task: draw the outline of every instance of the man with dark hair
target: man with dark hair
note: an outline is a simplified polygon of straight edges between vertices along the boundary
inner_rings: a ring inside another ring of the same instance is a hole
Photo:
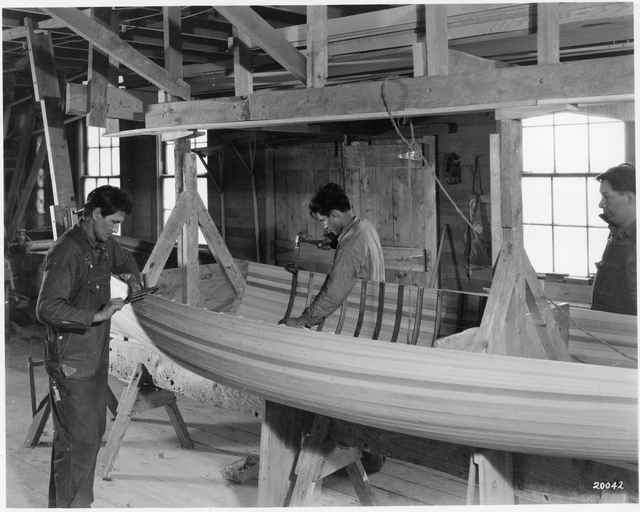
[[[636,217],[635,168],[632,164],[625,163],[611,168],[596,177],[600,184],[601,201],[598,206],[604,210],[600,217],[609,224],[610,232],[601,262],[596,263],[597,270],[592,297],[592,309],[637,316]]]
[[[326,231],[336,234],[338,242],[331,270],[327,281],[313,301],[300,317],[287,319],[286,325],[294,327],[311,327],[318,324],[341,305],[359,279],[365,279],[383,282],[385,278],[384,258],[377,231],[371,223],[358,217],[352,210],[350,202],[342,188],[333,182],[321,187],[311,200],[309,206],[311,216],[322,222]]]
[[[110,298],[110,275],[117,274],[127,282],[132,293],[141,289],[139,270],[133,258],[124,251],[112,237],[132,209],[131,203],[124,192],[118,188],[106,185],[95,189],[88,196],[81,220],[53,243],[43,262],[43,280],[37,304],[37,316],[47,327],[45,346],[45,367],[49,377],[49,391],[54,428],[49,495],[49,508],[87,508],[93,501],[93,484],[97,456],[105,430],[108,384],[110,318],[125,305],[123,298]]]
[[[337,235],[337,246],[332,267],[327,280],[314,300],[304,311],[300,317],[280,320],[288,326],[302,328],[316,325],[333,312],[344,302],[359,279],[364,279],[384,282],[385,278],[384,258],[377,231],[371,223],[358,217],[352,210],[350,202],[343,189],[334,182],[321,187],[311,200],[309,206],[311,216],[323,223],[325,231]],[[378,454],[363,452],[361,461],[367,473],[379,472],[386,458]],[[328,238],[324,248],[329,248],[332,239]]]

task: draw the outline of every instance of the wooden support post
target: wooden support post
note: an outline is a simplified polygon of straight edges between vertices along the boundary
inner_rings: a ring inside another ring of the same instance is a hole
[[[260,451],[260,468],[257,507],[279,507],[286,506],[290,499],[295,477],[293,470],[300,447],[302,436],[302,411],[270,401],[265,401],[262,421]]]
[[[327,39],[328,35],[327,26],[327,5],[318,5],[314,4],[307,6],[307,87],[310,88],[319,88],[324,87],[326,79],[328,75],[328,50]]]
[[[480,450],[474,454],[473,459],[478,466],[480,505],[505,505],[514,504],[513,473],[513,468],[512,453],[500,452],[492,450]]]
[[[490,134],[490,179],[491,201],[491,223],[492,249],[492,263],[495,267],[500,252],[496,249],[502,247],[503,241],[503,235],[501,215],[500,178],[500,134]]]
[[[377,505],[376,499],[371,489],[367,475],[360,461],[362,455],[359,449],[338,447],[329,437],[330,418],[320,415],[315,415],[311,427],[305,426],[305,412],[294,408],[266,401],[264,411],[262,424],[258,500],[258,507],[293,506],[310,506],[315,503],[321,487],[322,479],[345,466],[361,504],[365,506]]]
[[[276,261],[275,247],[276,233],[275,206],[276,202],[274,165],[273,163],[274,153],[272,148],[265,148],[265,223],[266,229],[265,233],[266,253],[266,264],[275,265]]]
[[[436,136],[425,136],[423,139],[423,156],[426,161],[427,172],[423,173],[424,177],[422,194],[425,199],[420,203],[425,205],[423,210],[421,209],[420,213],[424,220],[424,230],[425,246],[427,260],[424,269],[426,272],[426,282],[437,288],[439,284],[439,270],[436,262],[438,253],[442,249],[438,247],[438,213],[436,195]]]
[[[233,26],[233,53],[234,75],[235,95],[245,97],[253,93],[252,55],[251,50],[251,40],[249,35]]]
[[[526,313],[525,284],[523,266],[524,243],[523,239],[521,178],[522,170],[522,125],[520,120],[505,120],[499,122],[500,131],[501,201],[501,215],[504,240],[512,243],[511,263],[514,267],[514,280],[513,291],[505,324],[505,332],[507,341],[505,355],[521,356],[525,353],[522,344],[525,338],[524,333],[524,318]]]
[[[178,139],[175,143],[176,198],[183,194],[192,199],[186,202],[185,219],[178,241],[178,265],[182,270],[183,277],[182,282],[182,302],[198,307],[199,297],[198,285],[199,281],[198,248],[198,222],[197,203],[193,198],[198,195],[197,188],[197,178],[196,155],[189,152],[189,139]]]
[[[448,43],[447,20],[447,10],[448,8],[446,4],[425,4],[425,11],[426,44],[427,56],[427,73],[429,76],[438,75],[449,75],[449,58]]]
[[[322,480],[319,476],[320,469],[323,457],[324,443],[328,433],[329,425],[329,418],[320,415],[316,415],[309,435],[304,439],[295,470],[297,476],[290,503],[290,506],[310,506],[314,503],[316,486],[321,486]]]
[[[89,112],[86,119],[87,126],[107,128],[107,92],[109,85],[117,87],[118,62],[96,47],[93,42],[89,40],[88,88],[89,100]],[[106,7],[91,7],[92,19],[104,28],[116,34],[118,33],[118,15],[116,10]]]
[[[537,48],[538,64],[552,64],[560,62],[559,55],[559,40],[560,36],[559,21],[559,3],[537,3]]]
[[[185,449],[193,449],[194,446],[182,417],[176,404],[177,400],[173,392],[155,386],[152,378],[144,364],[139,362],[123,395],[119,404],[115,423],[111,430],[100,464],[98,472],[104,480],[109,480],[110,476],[127,428],[133,415],[164,406],[178,437],[181,447]]]
[[[25,22],[28,28],[27,39],[36,100],[41,103],[50,172],[53,188],[55,206],[62,208],[77,208],[76,199],[71,173],[71,167],[68,149],[64,129],[64,113],[62,107],[63,103],[56,71],[51,37],[50,33],[44,34],[34,32],[32,19],[27,18]],[[53,226],[55,238],[63,233],[64,228],[55,221]]]

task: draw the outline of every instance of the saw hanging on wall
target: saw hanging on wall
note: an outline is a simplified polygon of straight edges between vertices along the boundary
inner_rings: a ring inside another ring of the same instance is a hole
[[[461,160],[460,156],[453,152],[451,153],[447,153],[444,158],[444,173],[450,176],[447,184],[453,185],[461,183]]]

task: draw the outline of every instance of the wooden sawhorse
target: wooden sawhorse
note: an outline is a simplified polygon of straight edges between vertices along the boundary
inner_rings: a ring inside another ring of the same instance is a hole
[[[34,447],[38,444],[47,422],[51,411],[51,406],[48,392],[36,407],[36,396],[34,372],[33,368],[45,365],[43,360],[34,361],[30,355],[28,358],[28,369],[30,384],[30,391],[32,411],[33,418],[24,443],[25,447]],[[110,388],[108,389],[107,405],[114,418],[117,416],[118,401]]]
[[[329,438],[330,418],[315,414],[312,425],[306,433],[302,428],[304,411],[265,400],[265,411],[262,427],[258,503],[258,507],[289,506],[310,506],[314,504],[321,489],[322,479],[345,466],[361,505],[366,506],[377,505],[377,501],[370,486],[368,477],[360,460],[362,455],[360,449],[354,447],[342,448]]]
[[[129,383],[122,396],[117,409],[116,419],[109,435],[98,472],[104,480],[109,480],[111,472],[124,437],[126,430],[133,415],[164,406],[174,427],[182,448],[193,449],[194,445],[177,405],[177,400],[175,394],[168,390],[155,386],[151,376],[143,363],[138,363]]]

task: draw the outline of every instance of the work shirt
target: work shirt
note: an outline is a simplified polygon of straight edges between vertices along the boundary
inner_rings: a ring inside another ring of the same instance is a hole
[[[635,221],[621,232],[614,235],[615,227],[610,225],[610,234],[601,261],[596,264],[597,272],[594,284],[591,309],[631,315],[637,315],[637,286],[636,223]]]
[[[48,326],[45,350],[45,362],[49,374],[61,371],[67,378],[84,379],[94,377],[102,365],[108,365],[110,320],[93,324],[94,315],[110,301],[110,274],[134,274],[139,281],[139,271],[135,260],[111,237],[104,243],[90,240],[82,226],[78,224],[66,232],[52,245],[43,262],[43,281],[37,304],[37,315],[39,320]]]
[[[350,292],[359,279],[363,279],[384,282],[385,278],[384,258],[379,238],[376,230],[371,223],[356,216],[350,224],[343,229],[338,238],[338,243],[332,267],[327,280],[309,307],[305,309],[300,319],[307,328],[319,323],[339,307],[347,298]]]

